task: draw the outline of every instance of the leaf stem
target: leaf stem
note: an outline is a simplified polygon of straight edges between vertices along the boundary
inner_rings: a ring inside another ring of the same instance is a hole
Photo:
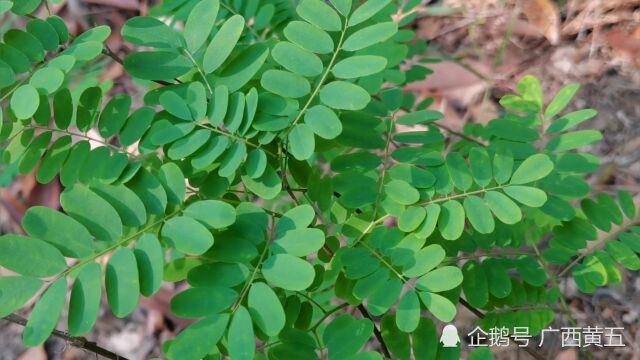
[[[83,337],[74,337],[60,330],[54,329],[52,335],[64,340],[75,347],[84,349],[93,353],[97,356],[101,356],[113,360],[128,360],[126,357],[119,355],[99,346],[94,342],[89,341]],[[24,327],[27,323],[27,319],[15,314],[11,314],[3,318],[3,319]]]

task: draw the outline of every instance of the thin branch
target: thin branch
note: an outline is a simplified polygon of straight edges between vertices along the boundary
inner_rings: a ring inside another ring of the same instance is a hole
[[[75,347],[83,349],[108,359],[119,360],[128,360],[126,357],[119,355],[99,346],[94,342],[89,341],[83,337],[75,337],[70,335],[65,332],[55,329],[54,328],[52,335],[64,340]],[[15,314],[11,314],[3,318],[3,319],[24,327],[27,323],[27,319]]]
[[[373,324],[373,328],[374,334],[378,341],[381,347],[382,353],[384,354],[385,358],[391,358],[391,355],[385,342],[380,331],[376,325],[374,320],[367,310],[364,306],[364,305],[361,304],[357,306],[358,309],[364,317],[368,318]]]

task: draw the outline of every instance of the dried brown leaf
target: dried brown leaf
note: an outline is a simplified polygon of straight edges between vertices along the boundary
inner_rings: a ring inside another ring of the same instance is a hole
[[[525,15],[530,23],[538,29],[552,45],[556,45],[559,43],[560,35],[560,17],[559,10],[556,4],[550,0],[530,0],[522,2],[522,11]]]

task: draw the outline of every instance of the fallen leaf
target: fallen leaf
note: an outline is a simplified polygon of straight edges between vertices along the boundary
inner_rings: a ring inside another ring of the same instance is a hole
[[[522,10],[529,22],[537,28],[547,39],[552,45],[556,45],[559,43],[560,35],[560,17],[559,10],[556,4],[550,0],[530,0],[522,2]]]

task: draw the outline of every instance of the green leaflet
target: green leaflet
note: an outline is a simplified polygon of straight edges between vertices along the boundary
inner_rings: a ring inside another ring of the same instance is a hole
[[[238,297],[237,292],[229,288],[217,286],[212,286],[208,287],[201,287],[191,288],[177,294],[171,299],[171,311],[176,315],[187,318],[195,318],[211,316],[221,312],[231,306]]]
[[[100,265],[94,262],[90,262],[82,267],[74,283],[71,293],[69,308],[68,325],[69,333],[76,337],[85,334],[91,330],[98,316],[101,296],[102,272],[101,273]]]
[[[229,345],[228,345],[230,357],[240,360],[250,360],[254,358],[255,350],[255,342],[251,316],[248,310],[243,306],[237,307],[237,309],[231,320],[228,331]]]
[[[566,107],[577,92],[580,87],[578,84],[571,84],[564,87],[558,92],[554,98],[548,105],[546,109],[544,114],[545,118],[549,119],[555,116],[561,112]]]
[[[314,133],[320,137],[326,139],[333,139],[340,135],[342,131],[342,124],[336,114],[332,110],[325,106],[321,105],[317,105],[312,107],[305,112],[304,119],[305,123],[309,126]]]
[[[20,276],[5,276],[0,278],[0,316],[4,317],[12,313],[24,305],[28,300],[32,298],[41,287],[43,283],[41,280],[32,277]]]
[[[349,79],[362,77],[378,73],[386,67],[387,61],[384,57],[371,55],[365,55],[361,56],[355,56],[347,58],[337,63],[332,69],[332,73],[338,78]]]
[[[408,333],[413,332],[418,326],[420,319],[420,301],[415,291],[408,291],[402,298],[398,306],[397,313],[395,318],[398,329]]]
[[[307,95],[311,90],[309,82],[304,77],[286,71],[276,70],[269,70],[264,73],[261,79],[261,83],[264,88],[278,95],[290,98],[298,98]]]
[[[262,272],[266,280],[271,284],[286,290],[298,291],[303,290],[310,286],[315,276],[315,272],[312,265],[306,261],[289,254],[278,254],[270,257],[263,263]]]
[[[150,47],[171,49],[174,48],[179,48],[183,46],[183,40],[178,33],[163,22],[154,18],[146,16],[140,16],[131,18],[127,21],[121,31],[121,35],[125,40],[134,44]]]
[[[307,77],[317,76],[323,72],[323,64],[319,57],[311,52],[297,45],[283,41],[276,44],[271,52],[273,59],[288,70],[296,74]]]
[[[26,84],[20,86],[14,93],[11,98],[11,108],[18,119],[27,119],[34,115],[39,105],[39,98],[37,90],[33,85]]]
[[[159,290],[162,283],[164,260],[164,252],[157,238],[153,235],[149,234],[144,234],[137,242],[134,251],[139,279],[139,286],[141,294],[148,297],[153,295]]]
[[[299,160],[305,160],[312,157],[315,146],[314,134],[310,127],[306,124],[298,124],[292,128],[292,129],[288,136],[289,144],[289,150],[294,157]]]
[[[546,154],[537,154],[528,158],[516,169],[511,178],[510,184],[526,184],[543,178],[553,170],[553,163]]]
[[[346,315],[342,315],[333,320],[327,327],[323,335],[323,341],[329,350],[329,359],[342,359],[354,354],[360,350],[373,334],[373,324],[367,319],[356,320],[350,316]]]
[[[465,214],[463,206],[457,200],[450,200],[442,204],[440,214],[438,220],[438,227],[443,237],[448,240],[454,240],[459,238],[464,230]]]
[[[197,220],[210,228],[219,229],[227,227],[236,222],[236,210],[230,205],[221,201],[215,200],[205,200],[203,201],[196,202],[187,207],[184,211],[185,215]]]
[[[353,26],[357,25],[367,20],[373,16],[381,10],[392,1],[388,0],[369,0],[357,8],[349,18],[348,26]]]
[[[184,36],[187,48],[191,52],[197,51],[205,42],[212,29],[214,26],[220,5],[218,0],[200,0],[197,5],[193,7],[185,24],[184,32]]]
[[[60,200],[62,207],[66,213],[86,227],[87,229],[97,240],[113,242],[119,239],[123,232],[122,223],[120,217],[114,208],[108,202],[84,185],[77,185],[66,189],[61,195]]]
[[[343,81],[334,81],[324,86],[320,91],[320,98],[323,103],[328,106],[335,109],[350,110],[361,110],[370,102],[370,95],[363,89],[357,85]]]
[[[305,20],[321,29],[328,31],[339,31],[342,27],[342,22],[338,14],[328,5],[324,2],[319,0],[302,0],[296,8],[296,12]]]
[[[138,303],[138,295],[140,287],[137,268],[136,258],[133,251],[128,248],[121,248],[113,253],[107,265],[105,275],[105,285],[108,302],[115,316],[121,318],[131,314],[135,309]]]
[[[396,33],[398,29],[398,25],[393,22],[386,22],[384,23],[380,23],[366,27],[355,32],[346,39],[342,47],[345,51],[355,51],[363,49],[388,39]]]
[[[23,218],[22,225],[26,232],[31,236],[45,241],[56,247],[65,257],[81,258],[91,254],[93,250],[93,241],[91,236],[84,226],[72,218],[66,215],[49,208],[40,206],[36,206],[28,209]]]
[[[168,51],[150,51],[148,52],[137,52],[130,54],[125,58],[124,63],[125,69],[133,76],[141,79],[150,80],[161,80],[170,81],[177,77],[184,75],[192,68],[192,64],[186,56]]]
[[[207,47],[204,57],[203,68],[206,73],[214,72],[229,56],[240,38],[245,24],[245,19],[241,16],[237,15],[230,18],[223,24]]]
[[[331,37],[323,30],[313,25],[303,21],[292,21],[284,28],[284,34],[288,40],[300,46],[305,49],[314,53],[323,54],[331,53],[334,49],[334,43]]]
[[[277,296],[269,286],[263,283],[254,283],[249,290],[248,299],[248,303],[249,311],[253,320],[264,333],[269,336],[277,336],[285,325],[285,313],[281,303]]]
[[[171,344],[169,351],[165,353],[169,359],[180,359],[195,360],[203,358],[213,349],[225,332],[229,319],[229,315],[225,314],[214,315],[199,321],[189,326],[181,332]]]
[[[66,299],[67,283],[67,279],[64,277],[53,282],[43,294],[32,311],[23,334],[23,341],[26,346],[30,347],[40,345],[48,338],[58,322]]]
[[[164,240],[168,242],[171,246],[184,253],[194,255],[200,255],[207,251],[214,243],[214,238],[206,227],[199,222],[190,217],[184,216],[179,216],[173,218],[166,222],[162,229],[162,236]]]
[[[66,269],[66,263],[61,253],[53,246],[41,240],[17,235],[4,235],[0,237],[0,266],[22,275],[42,278],[56,275]]]
[[[458,267],[450,266],[444,266],[430,272],[418,279],[416,283],[418,289],[434,292],[440,292],[452,289],[462,283],[463,275]]]
[[[440,295],[434,293],[426,292],[420,292],[419,295],[422,302],[429,311],[438,319],[444,322],[450,322],[454,318],[456,314],[456,310],[455,306],[451,301],[444,297]]]

